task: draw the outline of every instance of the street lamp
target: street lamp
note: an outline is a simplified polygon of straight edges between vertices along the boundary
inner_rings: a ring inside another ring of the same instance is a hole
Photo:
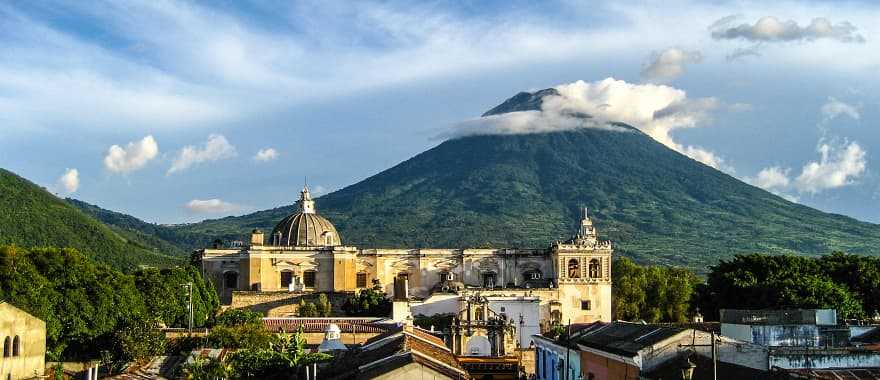
[[[689,354],[683,358],[680,369],[681,371],[681,376],[682,380],[692,380],[694,371],[696,365],[689,359]]]

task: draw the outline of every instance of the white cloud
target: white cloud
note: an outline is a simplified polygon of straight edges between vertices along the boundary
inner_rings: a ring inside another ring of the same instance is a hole
[[[842,187],[851,184],[866,171],[866,151],[862,149],[860,145],[855,142],[851,142],[842,148],[834,147],[827,143],[821,143],[817,149],[821,156],[820,160],[807,163],[803,168],[801,174],[794,180],[794,185],[799,191],[814,194],[824,190]]]
[[[77,169],[73,168],[67,168],[64,173],[64,174],[59,177],[57,181],[57,186],[61,189],[67,194],[71,194],[77,191],[79,187],[80,183],[79,174]]]
[[[311,192],[314,196],[318,196],[326,194],[329,190],[327,188],[321,185],[316,185],[318,186],[314,186],[311,190]]]
[[[608,78],[601,81],[593,82],[580,81],[555,87],[560,95],[547,98],[543,106],[544,110],[558,113],[577,112],[588,114],[600,120],[623,122],[638,128],[659,142],[669,147],[716,169],[728,169],[723,164],[724,160],[713,153],[700,147],[682,145],[673,140],[672,131],[677,129],[692,128],[704,125],[709,119],[709,112],[717,107],[719,103],[716,98],[703,98],[689,99],[685,91],[670,86],[650,84],[633,84],[612,78]]]
[[[191,166],[206,162],[210,162],[235,157],[237,154],[235,147],[231,145],[223,135],[215,134],[211,134],[201,148],[191,145],[185,146],[178,154],[166,174],[172,174],[190,168]]]
[[[266,148],[258,151],[253,158],[254,160],[264,162],[271,161],[277,159],[278,155],[279,155],[277,151],[273,148]]]
[[[857,107],[841,101],[833,97],[829,97],[827,102],[821,106],[821,113],[825,122],[829,121],[841,115],[847,116],[855,120],[859,120],[861,115]]]
[[[675,47],[671,47],[661,51],[656,51],[651,54],[648,61],[643,64],[641,72],[642,78],[649,81],[661,83],[666,83],[674,79],[683,74],[687,64],[698,63],[703,59],[702,55],[698,50],[690,51]]]
[[[435,138],[446,139],[474,135],[506,135],[557,132],[581,128],[597,128],[612,131],[625,132],[630,131],[625,128],[608,124],[609,120],[602,120],[573,113],[563,113],[548,111],[519,111],[476,118],[463,121],[454,125],[449,133],[444,133]]]
[[[653,84],[634,84],[612,78],[607,78],[601,81],[591,82],[579,81],[554,87],[559,95],[545,95],[540,111],[515,112],[472,119],[453,126],[452,131],[438,137],[449,138],[478,134],[516,134],[550,132],[582,128],[599,128],[616,131],[628,130],[608,123],[621,122],[637,128],[664,145],[716,169],[731,171],[722,158],[703,148],[695,146],[685,146],[674,141],[670,132],[677,129],[699,127],[709,119],[709,112],[718,107],[719,101],[714,98],[689,99],[685,91],[670,86]]]
[[[214,198],[215,199],[202,200],[194,199],[185,204],[185,208],[191,212],[196,213],[213,213],[211,214],[230,213],[241,210],[241,206]]]
[[[148,135],[141,140],[136,142],[129,142],[125,148],[118,145],[113,145],[109,148],[107,153],[104,158],[104,165],[107,170],[117,173],[128,173],[143,168],[148,162],[156,157],[159,151],[158,145],[152,135]]]
[[[777,166],[773,166],[762,169],[755,178],[744,178],[745,181],[766,190],[777,190],[787,188],[791,181],[788,176],[790,169]]]
[[[797,22],[792,20],[782,21],[772,16],[761,17],[753,24],[744,23],[737,25],[733,25],[737,17],[728,16],[715,22],[710,28],[712,38],[729,40],[740,39],[757,42],[811,41],[819,39],[829,39],[847,43],[863,43],[866,39],[861,35],[856,33],[857,28],[851,22],[843,21],[833,25],[827,18],[814,18],[807,26],[799,26]]]

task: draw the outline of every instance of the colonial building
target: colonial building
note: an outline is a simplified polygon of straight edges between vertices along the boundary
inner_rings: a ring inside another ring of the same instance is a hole
[[[301,193],[297,211],[280,221],[268,236],[258,230],[253,231],[248,244],[232,247],[217,246],[198,251],[205,274],[213,279],[222,298],[229,300],[234,291],[273,292],[351,292],[369,287],[375,282],[381,285],[388,294],[393,294],[394,278],[405,279],[408,285],[408,297],[424,306],[464,293],[480,292],[482,296],[537,297],[540,301],[540,317],[535,319],[543,321],[574,322],[610,321],[611,316],[611,272],[612,246],[610,242],[599,240],[595,229],[585,210],[579,232],[569,241],[551,243],[546,249],[361,249],[346,245],[332,223],[317,213],[315,204],[307,187]],[[447,302],[449,311],[442,307],[422,309],[453,313],[460,311],[458,302]]]
[[[46,327],[45,322],[25,312],[6,302],[0,302],[0,343],[2,347],[3,354],[0,358],[0,380],[12,380],[42,378],[45,368],[46,338]]]

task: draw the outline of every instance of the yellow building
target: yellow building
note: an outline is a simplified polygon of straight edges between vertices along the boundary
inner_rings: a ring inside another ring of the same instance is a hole
[[[3,354],[0,358],[0,380],[12,380],[41,378],[45,370],[46,336],[46,329],[45,322],[17,308],[6,302],[0,302],[0,338]]]
[[[233,291],[310,293],[315,292],[350,292],[369,287],[376,281],[389,294],[393,293],[394,278],[406,278],[410,297],[418,299],[420,309],[426,314],[445,312],[458,312],[458,302],[440,302],[463,292],[479,292],[484,296],[498,295],[541,298],[540,321],[577,322],[609,321],[611,317],[611,272],[612,246],[610,242],[599,240],[595,229],[585,210],[578,234],[566,242],[554,242],[542,249],[477,249],[463,248],[441,249],[362,249],[345,245],[333,224],[318,214],[308,188],[303,188],[298,205],[298,211],[281,220],[267,237],[259,230],[253,231],[248,244],[232,247],[215,247],[198,251],[205,274],[213,279],[222,299],[229,303]]]

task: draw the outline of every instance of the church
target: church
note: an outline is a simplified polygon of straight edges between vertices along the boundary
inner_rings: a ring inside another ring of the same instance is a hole
[[[448,302],[469,294],[508,300],[537,300],[539,313],[535,318],[543,328],[552,323],[582,323],[611,320],[611,279],[612,243],[598,239],[597,232],[585,209],[578,233],[567,241],[550,243],[546,248],[524,249],[500,248],[496,249],[446,248],[415,249],[379,248],[361,249],[343,244],[342,238],[332,223],[318,214],[309,190],[306,186],[301,192],[296,211],[279,222],[268,236],[258,229],[253,231],[248,242],[231,247],[216,246],[197,251],[205,275],[212,279],[222,299],[230,299],[234,293],[287,293],[304,294],[320,292],[337,293],[354,292],[378,284],[391,296],[399,299],[401,295],[394,295],[395,278],[408,284],[406,297],[419,306],[412,311],[428,315],[445,312],[458,313],[459,302]],[[495,312],[505,313],[504,306]]]

